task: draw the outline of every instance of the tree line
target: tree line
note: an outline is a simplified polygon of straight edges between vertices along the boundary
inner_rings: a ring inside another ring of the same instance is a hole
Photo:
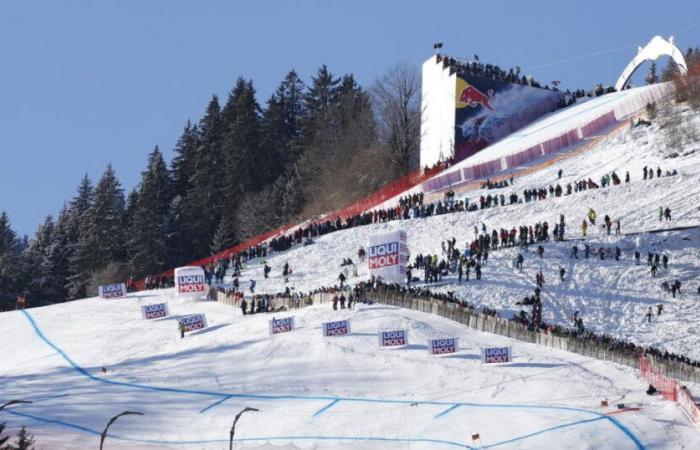
[[[127,194],[110,164],[95,184],[86,174],[79,182],[75,196],[64,204],[57,217],[47,216],[31,239],[18,237],[6,213],[0,213],[0,310],[14,309],[16,296],[25,295],[32,306],[96,295],[97,285],[156,273],[217,252],[265,231],[351,203],[417,166],[420,125],[419,76],[414,68],[399,64],[364,90],[351,74],[336,77],[324,64],[306,84],[294,70],[288,72],[263,107],[258,102],[252,80],[238,78],[223,105],[214,94],[199,121],[187,121],[175,147],[173,159],[168,163],[157,145],[150,153],[139,184]]]

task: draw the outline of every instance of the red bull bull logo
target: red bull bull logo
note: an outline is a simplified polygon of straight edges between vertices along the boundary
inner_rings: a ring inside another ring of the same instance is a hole
[[[457,82],[457,97],[456,108],[463,108],[468,106],[474,108],[481,106],[492,111],[495,109],[491,105],[494,95],[493,89],[488,90],[486,95],[473,85],[472,85],[458,77]]]

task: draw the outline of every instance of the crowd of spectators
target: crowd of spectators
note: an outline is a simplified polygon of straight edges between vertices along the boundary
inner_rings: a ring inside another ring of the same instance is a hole
[[[679,362],[694,367],[700,367],[700,361],[694,360],[686,356],[660,350],[654,347],[641,346],[603,333],[597,333],[577,327],[573,328],[541,322],[536,326],[529,320],[524,320],[520,314],[515,314],[506,320],[519,324],[530,331],[546,333],[556,336],[571,338],[603,345],[609,350],[618,351],[634,356],[640,356],[644,354],[653,356],[662,362]],[[466,301],[455,297],[452,292],[444,293],[433,293],[427,287],[414,288],[393,284],[389,284],[376,279],[369,282],[358,284],[358,298],[372,297],[372,293],[383,292],[391,292],[425,300],[443,303],[453,303],[474,313],[480,313],[486,316],[500,317],[498,311],[488,308],[477,308]]]

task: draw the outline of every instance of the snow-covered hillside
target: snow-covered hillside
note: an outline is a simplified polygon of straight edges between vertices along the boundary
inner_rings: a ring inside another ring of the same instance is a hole
[[[0,314],[4,356],[0,362],[0,401],[21,397],[36,403],[16,406],[1,413],[11,428],[27,423],[44,449],[96,448],[102,427],[110,417],[126,409],[144,412],[145,417],[123,417],[113,426],[105,448],[173,448],[228,449],[228,433],[234,415],[247,405],[262,412],[245,414],[236,428],[237,446],[249,448],[439,448],[443,447],[504,448],[700,448],[700,436],[674,403],[645,395],[645,386],[636,371],[573,354],[477,332],[440,317],[381,305],[359,305],[355,310],[335,312],[326,304],[283,314],[295,316],[298,329],[286,335],[268,336],[269,313],[243,317],[239,309],[212,302],[178,299],[168,290],[140,292],[119,300],[90,299]],[[264,280],[262,264],[250,263],[240,278],[244,290],[252,278],[257,281],[256,293],[278,293],[288,286],[299,293],[336,284],[342,258],[355,258],[371,234],[404,228],[411,254],[441,254],[441,241],[456,237],[459,249],[474,238],[474,227],[509,228],[546,221],[553,225],[563,213],[568,226],[565,243],[546,243],[542,260],[529,248],[522,273],[512,267],[518,248],[493,250],[480,280],[458,283],[453,275],[431,290],[452,292],[472,304],[497,308],[504,317],[520,311],[515,303],[533,292],[535,271],[542,270],[547,281],[542,295],[544,320],[569,326],[574,312],[578,310],[587,328],[700,359],[698,276],[700,269],[700,147],[687,147],[676,158],[669,158],[662,132],[655,125],[626,130],[590,149],[534,173],[516,179],[513,188],[460,192],[474,202],[481,195],[506,194],[591,178],[595,181],[614,170],[623,179],[629,170],[631,182],[535,202],[360,227],[325,235],[311,245],[268,256],[272,277]],[[583,240],[578,226],[591,208],[622,222],[622,236],[611,236],[592,226]],[[481,365],[479,348],[501,345],[513,346],[515,362],[501,366]],[[428,357],[425,340],[434,337],[458,337],[462,348],[456,356]],[[382,351],[377,346],[377,330],[408,329],[410,346]],[[210,327],[179,339],[176,318],[199,312],[206,313]],[[150,323],[141,318],[139,305],[168,301],[172,317]],[[352,320],[351,336],[322,338],[321,323],[339,318]],[[583,244],[622,249],[621,261],[583,257]],[[670,264],[653,279],[645,262],[647,252],[667,254]],[[643,166],[678,171],[678,175],[642,180]],[[661,282],[680,279],[683,292],[674,299],[660,288]],[[647,324],[643,313],[662,302],[665,312]],[[673,220],[659,221],[658,207],[671,207]],[[367,269],[358,263],[358,276],[348,279],[351,285],[368,277]],[[286,285],[281,274],[285,261],[294,271]],[[573,244],[580,248],[578,260],[568,257]],[[636,248],[642,253],[642,264],[636,265],[632,256]],[[564,282],[557,280],[560,266],[567,270]],[[599,407],[602,399],[609,399],[610,410]],[[634,410],[616,411],[618,402]],[[481,442],[470,439],[477,432]]]
[[[145,413],[144,417],[123,417],[112,427],[105,448],[177,448],[228,449],[228,432],[234,415],[247,405],[261,411],[245,415],[237,425],[237,445],[255,448],[448,448],[452,447],[561,448],[558,443],[567,442],[567,448],[692,448],[700,445],[700,436],[687,423],[681,411],[672,403],[644,394],[645,386],[634,371],[572,354],[470,330],[445,319],[413,311],[377,305],[335,312],[327,304],[283,314],[295,316],[298,329],[285,335],[268,336],[269,313],[243,317],[226,305],[173,298],[171,290],[132,294],[129,298],[109,301],[92,299],[0,315],[0,327],[11,339],[0,367],[0,398],[27,398],[36,403],[15,408],[4,416],[12,427],[27,422],[44,449],[96,448],[102,427],[111,416],[128,409]],[[210,327],[180,339],[175,319],[183,314],[206,312]],[[457,354],[443,357],[427,356],[426,339],[440,337],[459,337],[461,349]],[[482,365],[478,349],[493,346],[513,346],[514,362],[506,365]],[[409,346],[379,351],[376,332],[391,329],[408,329]],[[141,320],[139,305],[167,300],[173,317],[153,322]],[[350,318],[352,335],[324,339],[320,326],[324,321]],[[636,409],[608,415],[619,402]],[[609,399],[610,409],[599,407],[602,399]],[[471,433],[479,433],[481,442],[471,442]],[[99,374],[102,366],[109,368],[106,375]]]
[[[591,178],[598,184],[602,175],[616,171],[622,180],[628,170],[632,181],[615,186],[578,192],[567,196],[482,210],[358,227],[324,236],[310,246],[294,248],[266,259],[273,270],[270,279],[263,279],[262,266],[253,265],[239,278],[245,287],[250,278],[257,281],[256,293],[278,293],[286,287],[280,272],[287,261],[294,271],[289,284],[298,291],[307,292],[318,287],[337,285],[341,259],[349,257],[356,261],[356,252],[372,234],[400,229],[407,230],[410,254],[441,254],[441,241],[455,237],[460,250],[474,238],[474,227],[486,224],[487,230],[516,227],[546,221],[552,226],[563,213],[567,224],[566,242],[545,244],[545,257],[539,260],[532,245],[525,257],[524,270],[518,273],[512,264],[520,249],[512,248],[492,252],[480,282],[456,283],[456,275],[445,279],[450,282],[430,289],[437,291],[454,291],[456,296],[475,304],[498,308],[506,318],[519,310],[516,302],[531,294],[535,286],[534,274],[541,269],[546,279],[543,297],[543,314],[546,321],[571,326],[571,318],[577,309],[587,328],[700,359],[700,336],[697,323],[700,318],[700,297],[697,293],[700,271],[700,228],[654,233],[649,231],[700,226],[700,147],[687,147],[681,156],[669,159],[663,136],[656,125],[627,130],[603,142],[591,150],[564,160],[544,170],[516,179],[512,188],[486,190],[478,189],[461,193],[470,200],[478,202],[479,195],[521,193],[524,189],[539,188]],[[580,225],[590,208],[595,208],[600,224],[605,214],[621,221],[621,236],[608,236],[601,228],[589,227],[587,239],[582,240]],[[595,249],[621,247],[621,260],[582,257],[585,242]],[[649,251],[669,256],[669,266],[653,278],[645,260]],[[642,180],[643,166],[679,171],[679,175]],[[675,298],[661,289],[661,282],[676,280],[682,283],[681,295]],[[665,313],[650,323],[646,323],[644,314],[659,303],[663,304]],[[672,221],[659,221],[658,212],[660,206],[672,208]],[[367,279],[367,267],[358,263],[358,279]],[[579,259],[569,258],[572,245],[579,246]],[[641,266],[634,265],[634,253],[637,248],[642,254]],[[559,267],[566,269],[565,282],[559,282]],[[696,117],[694,124],[700,129],[700,118]],[[564,172],[561,180],[557,179],[559,169]],[[422,277],[422,270],[413,274]]]

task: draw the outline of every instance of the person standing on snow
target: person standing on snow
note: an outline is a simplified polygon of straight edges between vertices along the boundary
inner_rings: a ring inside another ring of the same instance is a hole
[[[559,272],[560,277],[560,281],[563,282],[566,271],[563,267],[560,267]]]
[[[580,226],[581,230],[583,236],[586,237],[588,224],[587,223],[585,219],[582,221],[581,228]]]
[[[597,217],[597,215],[595,211],[591,208],[589,208],[588,216],[589,222],[590,220],[591,225],[595,225],[595,221]]]
[[[578,249],[577,245],[573,245],[570,254],[570,259],[578,259]]]
[[[184,338],[184,333],[185,335],[186,328],[183,322],[179,320],[178,324],[178,328],[180,332],[181,339]]]

